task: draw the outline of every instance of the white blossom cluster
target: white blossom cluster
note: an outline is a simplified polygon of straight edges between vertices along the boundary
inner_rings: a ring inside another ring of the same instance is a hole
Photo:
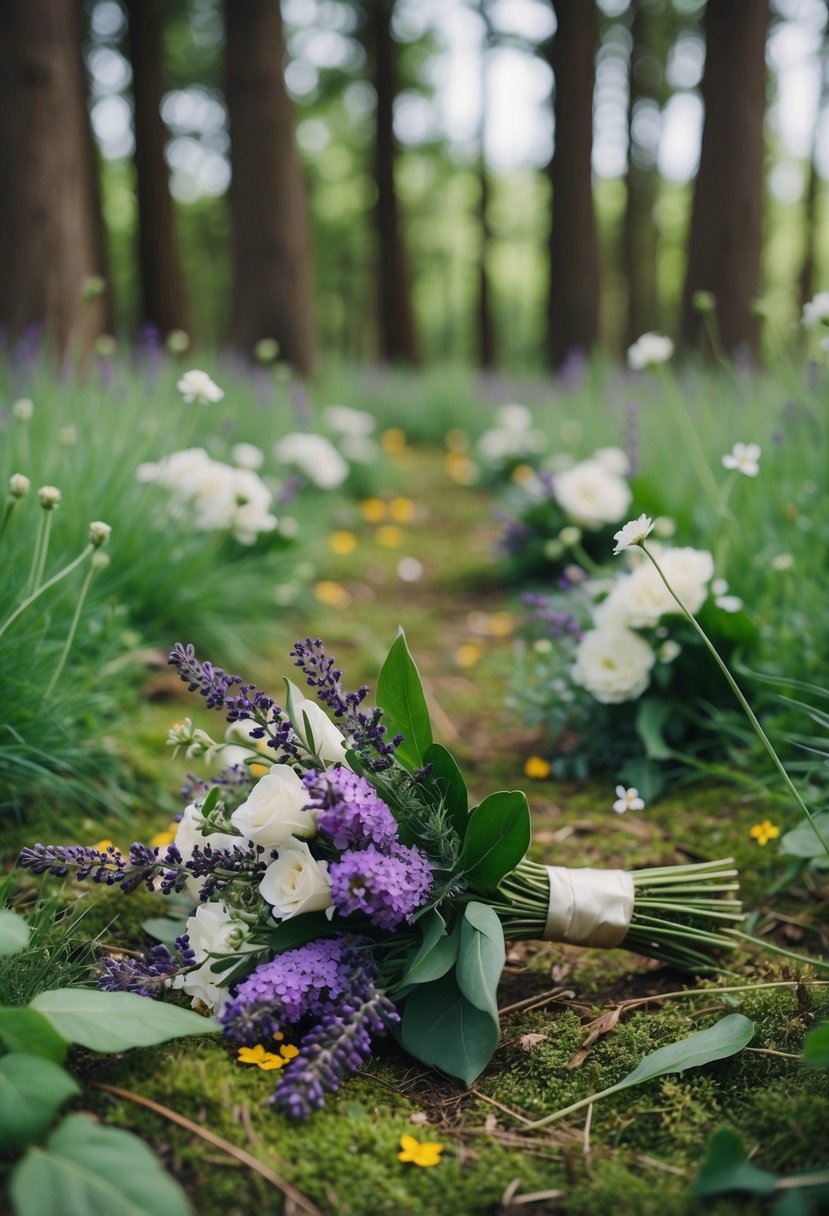
[[[533,418],[530,410],[522,404],[510,403],[500,407],[495,413],[495,425],[480,436],[477,447],[480,458],[487,466],[497,469],[516,461],[524,460],[544,451],[547,440],[543,432],[533,427]]]
[[[236,467],[212,459],[203,448],[191,448],[175,452],[154,463],[140,464],[136,474],[139,481],[158,485],[170,493],[172,514],[177,518],[190,519],[194,527],[203,531],[228,531],[242,544],[252,545],[260,533],[272,531],[277,526],[277,519],[271,512],[273,494],[252,468]]]
[[[606,525],[616,523],[625,516],[632,500],[632,494],[626,479],[628,460],[622,449],[610,447],[600,449],[591,457],[555,473],[553,484],[554,497],[571,522],[585,529],[595,531]]]

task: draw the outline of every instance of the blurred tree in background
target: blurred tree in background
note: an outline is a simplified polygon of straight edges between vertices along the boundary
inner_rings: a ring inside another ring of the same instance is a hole
[[[761,292],[770,325],[786,336],[803,300],[826,285],[829,269],[826,0],[598,0],[248,0],[223,6],[217,0],[8,0],[0,8],[0,173],[0,319],[16,338],[33,324],[45,327],[57,348],[88,343],[103,329],[151,341],[184,327],[200,342],[233,344],[248,356],[259,337],[277,338],[284,359],[307,372],[317,351],[327,359],[478,363],[485,368],[540,369],[596,342],[616,354],[642,331],[656,327],[697,345],[696,291],[714,293],[724,348],[759,354],[762,340],[752,301]],[[84,281],[104,274],[109,291],[81,308]]]

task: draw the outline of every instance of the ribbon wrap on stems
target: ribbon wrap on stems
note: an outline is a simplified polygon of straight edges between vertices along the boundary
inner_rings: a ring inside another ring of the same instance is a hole
[[[543,940],[610,949],[620,944],[628,934],[634,909],[634,883],[631,875],[626,871],[546,866],[550,889],[547,917],[543,935]]]

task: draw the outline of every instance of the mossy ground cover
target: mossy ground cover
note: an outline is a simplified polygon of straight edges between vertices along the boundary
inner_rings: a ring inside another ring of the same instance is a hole
[[[789,1173],[825,1163],[829,1073],[805,1069],[796,1058],[807,1030],[829,1009],[829,989],[812,985],[809,970],[753,952],[729,963],[730,975],[705,978],[691,997],[687,977],[617,951],[601,953],[545,944],[512,946],[501,990],[503,1041],[492,1063],[471,1091],[411,1061],[390,1043],[307,1124],[290,1124],[266,1106],[272,1085],[264,1072],[235,1064],[232,1050],[221,1042],[189,1040],[116,1058],[77,1053],[72,1063],[86,1085],[81,1107],[145,1137],[188,1191],[200,1216],[240,1216],[256,1210],[302,1212],[301,1202],[164,1114],[97,1087],[111,1086],[143,1097],[244,1149],[324,1212],[353,1214],[559,1212],[571,1214],[697,1212],[688,1190],[710,1136],[721,1125],[738,1130],[762,1167]],[[522,767],[539,743],[505,707],[514,647],[507,616],[516,606],[492,572],[491,549],[496,533],[488,493],[458,487],[446,476],[441,453],[407,450],[398,457],[396,491],[414,502],[412,518],[386,534],[363,519],[357,507],[344,507],[335,525],[357,534],[357,548],[338,556],[325,539],[311,557],[318,573],[317,596],[274,615],[249,676],[278,695],[294,637],[322,635],[352,684],[372,682],[398,623],[404,627],[423,675],[438,734],[458,754],[476,798],[493,789],[527,786]],[[639,866],[733,855],[742,869],[746,902],[762,911],[780,864],[747,835],[751,824],[777,809],[741,786],[691,786],[632,817],[612,814],[612,777],[580,786],[538,781],[532,785],[536,858],[576,865]],[[187,764],[171,761],[162,744],[169,724],[195,706],[164,668],[148,669],[144,704],[138,720],[112,723],[112,737],[133,791],[133,816],[100,823],[83,807],[34,807],[29,823],[7,835],[9,855],[23,842],[145,838],[166,826],[177,805],[176,790]],[[523,1125],[617,1081],[651,1051],[738,1009],[758,1027],[750,1050],[719,1064],[646,1084],[535,1133]],[[85,924],[112,943],[141,946],[140,921],[157,908],[153,896],[94,892]],[[774,902],[777,919],[764,921],[775,941],[812,954],[821,952],[805,888]],[[429,1169],[397,1162],[402,1134],[445,1144],[442,1162]],[[622,1004],[617,1025],[592,1046],[581,1064],[568,1067],[585,1039],[587,1023]],[[401,557],[415,557],[424,567],[420,580],[405,583],[396,572]],[[756,1206],[725,1200],[704,1205],[716,1213],[760,1211]],[[753,983],[777,986],[726,992]]]

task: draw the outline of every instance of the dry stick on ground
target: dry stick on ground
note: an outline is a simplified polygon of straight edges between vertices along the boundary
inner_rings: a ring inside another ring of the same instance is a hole
[[[293,1186],[282,1179],[269,1168],[245,1150],[238,1147],[217,1134],[202,1127],[173,1110],[143,1096],[122,1088],[99,1082],[93,1082],[92,1087],[145,1107],[180,1126],[216,1147],[257,1173],[277,1189],[298,1208],[312,1216],[323,1216],[322,1211]]]

